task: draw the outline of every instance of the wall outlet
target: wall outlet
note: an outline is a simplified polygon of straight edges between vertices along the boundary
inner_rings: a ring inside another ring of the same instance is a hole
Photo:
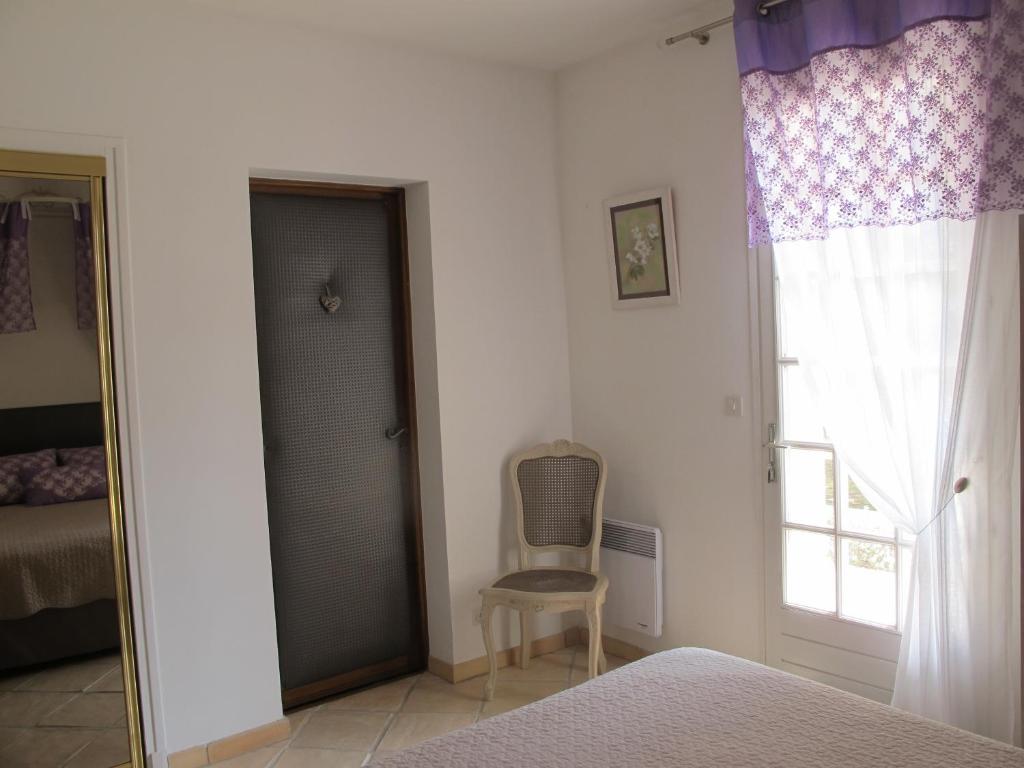
[[[743,399],[739,396],[734,395],[732,396],[727,396],[725,400],[725,414],[731,416],[741,416],[743,412]]]

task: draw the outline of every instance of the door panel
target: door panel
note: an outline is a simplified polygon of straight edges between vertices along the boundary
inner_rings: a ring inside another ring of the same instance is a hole
[[[254,278],[266,480],[281,676],[288,704],[421,667],[424,661],[414,450],[408,393],[411,387],[407,352],[399,200],[390,196],[345,197],[254,191],[251,195]],[[320,299],[325,294],[341,299],[336,311],[327,311]]]

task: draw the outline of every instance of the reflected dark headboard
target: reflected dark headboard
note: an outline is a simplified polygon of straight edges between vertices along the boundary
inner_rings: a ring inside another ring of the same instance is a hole
[[[101,403],[92,402],[8,409],[0,409],[0,455],[29,452],[49,448],[83,447],[103,444],[104,434]]]

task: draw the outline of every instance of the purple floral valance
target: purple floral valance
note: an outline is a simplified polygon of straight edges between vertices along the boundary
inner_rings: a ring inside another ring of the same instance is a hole
[[[753,0],[736,0],[736,31],[745,127],[749,239],[752,245],[788,240],[824,239],[833,228],[906,224],[945,217],[967,220],[983,211],[1024,208],[1024,2],[1014,0],[790,0],[761,17]]]
[[[31,218],[29,204],[18,201],[0,204],[0,334],[32,331],[36,329],[31,287],[28,234]],[[94,259],[91,229],[91,206],[87,203],[76,203],[74,207],[73,222],[76,320],[78,329],[93,330],[97,328],[97,309]]]
[[[942,19],[975,20],[986,18],[991,14],[992,0],[790,0],[761,11],[764,0],[738,0],[735,4],[734,27],[740,75],[763,69],[776,74],[791,72],[808,65],[812,57],[823,52],[850,47],[876,47],[895,40],[907,30],[926,22]]]
[[[75,260],[75,276],[76,314],[78,329],[91,330],[97,328],[97,318],[95,274],[92,245],[91,206],[87,203],[78,204],[79,214],[74,221]]]
[[[28,221],[19,203],[0,204],[0,333],[15,333],[32,331],[36,328],[32,301],[28,246]]]

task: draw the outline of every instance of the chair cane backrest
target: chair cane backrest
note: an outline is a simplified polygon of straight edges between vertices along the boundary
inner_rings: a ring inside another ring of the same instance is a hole
[[[598,453],[580,444],[560,440],[553,443],[542,444],[513,457],[510,463],[510,474],[515,496],[521,567],[528,568],[533,555],[541,552],[556,551],[582,552],[586,555],[588,570],[597,571],[600,544],[606,469],[605,461]]]

